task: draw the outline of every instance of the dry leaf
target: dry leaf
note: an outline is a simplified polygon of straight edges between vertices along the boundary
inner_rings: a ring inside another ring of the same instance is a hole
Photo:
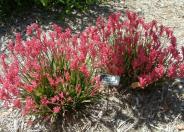
[[[135,82],[133,83],[132,83],[130,87],[134,89],[142,87],[141,86],[139,82]]]

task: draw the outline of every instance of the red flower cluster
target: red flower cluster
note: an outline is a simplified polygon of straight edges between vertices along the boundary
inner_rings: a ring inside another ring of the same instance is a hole
[[[171,29],[162,25],[160,25],[154,20],[148,23],[145,22],[143,18],[138,17],[136,13],[128,11],[126,13],[126,18],[121,17],[121,13],[117,13],[110,15],[107,21],[102,18],[98,18],[97,22],[96,27],[90,27],[88,30],[90,35],[90,39],[97,48],[98,63],[98,67],[102,67],[104,71],[108,73],[113,74],[121,75],[122,80],[128,81],[129,85],[134,82],[139,82],[139,86],[143,88],[162,80],[166,78],[184,77],[184,72],[183,68],[184,60],[184,48],[178,50],[176,39]]]
[[[90,58],[91,54],[90,50],[91,48],[88,44],[88,37],[85,31],[80,34],[72,35],[70,29],[67,29],[63,32],[61,28],[55,24],[52,25],[53,30],[45,32],[41,28],[38,24],[35,23],[27,27],[26,38],[24,41],[19,33],[17,33],[15,42],[10,41],[8,45],[8,50],[7,54],[1,54],[1,61],[3,69],[3,73],[0,77],[0,83],[2,86],[0,89],[0,99],[4,101],[5,106],[13,106],[19,108],[21,108],[24,115],[29,114],[35,113],[48,114],[48,115],[55,114],[66,111],[70,108],[71,109],[75,109],[76,106],[80,104],[84,104],[83,101],[88,100],[92,100],[98,94],[99,84],[96,79],[96,71],[92,64],[96,57],[95,52],[96,51],[92,51],[94,57]]]
[[[95,75],[98,72],[104,72],[121,76],[123,83],[127,83],[128,85],[135,84],[139,87],[144,88],[168,78],[184,77],[184,47],[178,50],[177,47],[176,38],[170,28],[160,25],[155,21],[147,23],[135,13],[128,11],[127,10],[125,18],[121,17],[121,13],[112,14],[106,22],[103,18],[98,18],[95,26],[90,27],[78,34],[71,34],[71,30],[69,28],[62,32],[62,28],[54,24],[52,26],[53,30],[45,32],[38,24],[33,24],[27,27],[26,39],[22,39],[21,35],[17,32],[15,41],[10,41],[8,45],[8,50],[7,54],[1,54],[1,61],[3,73],[0,77],[0,83],[2,87],[0,89],[0,99],[3,100],[6,106],[13,106],[22,109],[23,114],[36,113],[46,116],[52,114],[52,115],[72,109],[82,104],[84,104],[85,100],[92,100],[98,93],[100,83],[99,82],[99,77]]]

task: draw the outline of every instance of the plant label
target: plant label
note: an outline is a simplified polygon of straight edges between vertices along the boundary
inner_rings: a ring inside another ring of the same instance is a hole
[[[107,74],[104,74],[100,76],[100,81],[101,79],[102,84],[107,85],[114,86],[118,86],[120,81],[120,76],[111,75]]]

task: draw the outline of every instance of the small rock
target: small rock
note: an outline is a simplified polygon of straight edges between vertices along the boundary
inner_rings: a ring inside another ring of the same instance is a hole
[[[98,115],[99,118],[102,118],[103,114],[103,112],[101,110]]]
[[[120,103],[121,101],[117,98],[113,96],[108,98],[110,99],[108,100],[113,101],[117,103]]]
[[[180,124],[176,126],[177,129],[181,131],[182,130],[184,130],[184,124]]]
[[[14,119],[14,128],[15,132],[17,132],[19,128],[19,123],[18,119]]]

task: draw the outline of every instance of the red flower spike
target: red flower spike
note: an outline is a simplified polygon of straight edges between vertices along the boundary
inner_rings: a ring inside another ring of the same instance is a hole
[[[59,113],[61,109],[58,105],[57,107],[54,107],[53,110],[54,113]]]

